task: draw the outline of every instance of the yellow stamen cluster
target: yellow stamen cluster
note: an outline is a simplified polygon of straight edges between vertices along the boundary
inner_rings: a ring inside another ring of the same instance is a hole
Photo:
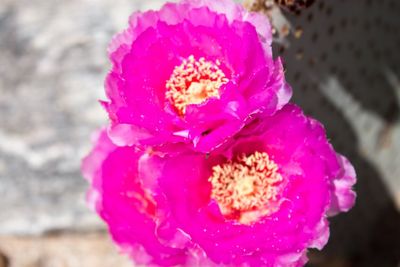
[[[235,159],[219,165],[214,166],[212,169],[213,172],[209,179],[212,185],[212,191],[211,196],[218,203],[223,214],[228,215],[240,212],[243,216],[238,220],[243,223],[249,223],[258,218],[256,217],[255,212],[259,215],[265,215],[274,211],[277,202],[277,198],[282,180],[282,176],[278,173],[278,166],[269,157],[267,153],[256,152],[248,156],[242,154]]]
[[[207,61],[202,57],[198,60],[195,59],[192,54],[188,59],[183,60],[182,64],[176,67],[175,68],[170,78],[166,83],[167,92],[166,93],[166,97],[176,109],[180,115],[185,115],[186,107],[191,104],[199,104],[211,97],[219,97],[220,95],[219,88],[223,85],[228,82],[228,80],[223,72],[219,67],[221,63],[217,60],[216,62]]]

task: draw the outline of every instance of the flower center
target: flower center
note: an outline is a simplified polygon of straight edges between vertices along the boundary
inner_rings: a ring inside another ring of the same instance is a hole
[[[283,178],[278,171],[278,166],[269,157],[267,153],[256,152],[248,156],[244,154],[240,155],[233,160],[213,167],[212,174],[209,179],[212,185],[212,191],[211,196],[218,204],[223,215],[229,218],[237,219],[240,223],[247,224],[257,221],[260,217],[271,214],[276,211],[279,206],[279,202],[277,198],[281,188]]]
[[[218,59],[216,62],[207,61],[202,57],[198,60],[195,59],[193,55],[183,61],[181,65],[175,67],[170,78],[166,83],[167,92],[166,93],[166,97],[181,116],[185,114],[186,107],[191,104],[198,104],[202,103],[211,97],[219,98],[220,94],[219,90],[221,86],[228,82],[228,80],[223,72],[219,67],[220,63]]]

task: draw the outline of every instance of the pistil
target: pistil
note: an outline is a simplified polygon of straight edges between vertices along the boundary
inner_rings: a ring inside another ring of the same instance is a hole
[[[281,187],[283,179],[278,170],[277,164],[270,159],[267,153],[263,152],[256,152],[250,155],[243,154],[230,161],[213,167],[211,176],[209,179],[212,185],[212,191],[211,196],[219,205],[222,213],[228,217],[239,215],[237,219],[239,222],[247,224],[256,220],[260,217],[274,212],[279,205],[278,197]]]
[[[226,84],[228,80],[223,72],[220,68],[220,63],[218,60],[214,62],[208,61],[202,57],[197,60],[192,54],[188,59],[183,60],[182,64],[176,67],[175,68],[170,78],[166,83],[166,97],[175,108],[179,115],[183,116],[185,114],[187,106],[193,104],[200,104],[213,97],[218,98],[220,97],[220,89],[222,85]]]

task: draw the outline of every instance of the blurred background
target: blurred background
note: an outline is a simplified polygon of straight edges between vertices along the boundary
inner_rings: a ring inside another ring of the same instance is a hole
[[[0,0],[0,267],[86,267],[131,266],[125,256],[121,256],[108,238],[104,224],[86,207],[84,198],[87,185],[80,173],[80,160],[90,149],[90,133],[106,122],[106,115],[96,100],[104,98],[103,81],[110,66],[106,54],[106,47],[112,35],[126,27],[128,17],[132,11],[159,8],[165,1],[141,0]],[[358,203],[349,213],[340,215],[331,220],[331,240],[322,252],[312,251],[310,266],[400,266],[400,52],[400,2],[396,0],[316,0],[314,5],[298,14],[284,13],[294,30],[282,44],[274,44],[275,53],[284,59],[287,77],[294,90],[294,101],[304,108],[306,113],[315,117],[325,124],[329,137],[337,150],[347,156],[354,164],[358,173]]]

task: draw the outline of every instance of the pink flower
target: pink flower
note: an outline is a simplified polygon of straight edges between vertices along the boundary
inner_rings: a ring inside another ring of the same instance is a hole
[[[179,3],[168,3],[159,10],[133,14],[125,31],[115,36],[109,47],[109,55],[113,66],[106,80],[106,92],[109,100],[103,103],[109,114],[112,124],[109,130],[109,134],[114,143],[121,146],[134,145],[144,148],[149,145],[156,147],[160,150],[168,150],[172,147],[187,145],[201,152],[209,152],[222,145],[257,116],[267,116],[274,113],[287,103],[291,96],[291,89],[285,81],[281,61],[272,59],[271,42],[271,28],[266,16],[245,11],[243,7],[229,0],[184,0]]]
[[[307,260],[307,248],[321,249],[327,242],[329,235],[327,215],[347,211],[354,205],[355,195],[351,188],[355,181],[355,172],[350,163],[342,156],[337,154],[327,140],[322,125],[316,121],[303,115],[300,109],[292,105],[287,105],[272,116],[264,118],[243,130],[226,150],[206,155],[188,149],[176,152],[174,156],[159,156],[157,152],[142,152],[134,147],[117,147],[108,138],[104,131],[99,133],[95,147],[83,164],[83,172],[91,184],[90,197],[97,211],[106,222],[114,239],[136,262],[149,265],[170,266],[180,265],[187,266],[303,266]]]

